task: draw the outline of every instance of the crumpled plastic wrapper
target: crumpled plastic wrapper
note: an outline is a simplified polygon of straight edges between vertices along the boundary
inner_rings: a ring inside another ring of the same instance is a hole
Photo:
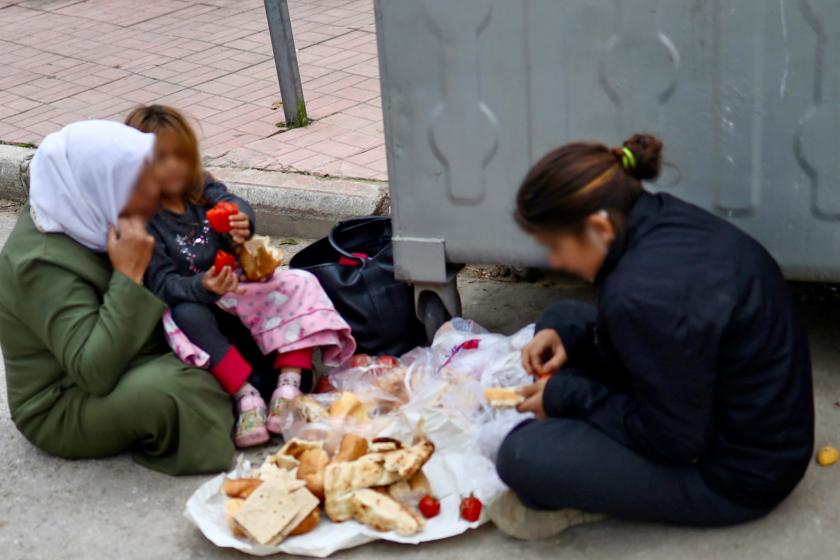
[[[337,391],[351,391],[365,404],[371,419],[367,422],[357,422],[350,418],[325,417],[309,423],[298,414],[288,419],[288,436],[324,441],[327,450],[334,451],[345,432],[350,432],[369,437],[391,437],[410,441],[419,422],[436,447],[436,452],[424,468],[434,493],[441,500],[441,514],[430,520],[424,530],[410,537],[378,532],[354,521],[334,524],[325,515],[318,527],[308,534],[290,538],[275,547],[265,547],[232,535],[225,521],[225,498],[220,489],[224,475],[220,475],[203,484],[188,500],[185,515],[217,546],[234,548],[248,554],[260,556],[282,553],[324,558],[339,550],[350,548],[376,540],[415,544],[452,537],[485,523],[485,517],[472,524],[460,519],[459,506],[462,497],[473,494],[486,504],[505,488],[495,471],[495,457],[503,439],[517,424],[531,417],[512,410],[491,409],[483,399],[483,388],[518,386],[532,381],[521,366],[520,350],[533,336],[533,324],[510,337],[489,333],[471,321],[456,318],[439,329],[431,348],[419,348],[403,356],[396,367],[373,365],[330,372],[330,381]],[[337,392],[312,396],[326,409],[337,397]],[[250,465],[240,462],[229,476],[237,478],[249,472]]]

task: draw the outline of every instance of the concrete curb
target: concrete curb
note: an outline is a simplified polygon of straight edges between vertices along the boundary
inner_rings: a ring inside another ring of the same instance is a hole
[[[207,167],[209,172],[228,185],[231,190],[252,204],[257,214],[260,231],[275,235],[284,235],[311,238],[324,236],[336,222],[350,217],[370,215],[383,215],[390,212],[387,184],[359,180],[324,177],[283,172],[266,171],[251,169]]]
[[[28,168],[35,151],[31,148],[20,147],[12,145],[0,144],[0,198],[16,201],[23,201],[27,200],[28,184]]]
[[[241,196],[253,204],[258,216],[260,232],[272,235],[308,238],[320,237],[326,234],[335,222],[354,216],[387,214],[390,210],[387,184],[377,182],[228,167],[211,167],[207,170],[230,187],[232,191]],[[16,146],[0,144],[0,198],[22,202],[27,200],[29,163],[36,150]]]

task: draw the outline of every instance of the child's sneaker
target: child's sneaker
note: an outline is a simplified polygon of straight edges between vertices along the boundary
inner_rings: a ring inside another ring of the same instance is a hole
[[[238,448],[246,448],[264,444],[271,438],[266,426],[266,405],[257,391],[247,393],[239,398],[236,404],[238,415],[234,440],[235,444]]]
[[[272,395],[270,403],[270,414],[267,423],[267,428],[269,432],[279,435],[283,435],[283,431],[291,404],[302,394],[299,386],[288,384],[280,384],[275,390]]]

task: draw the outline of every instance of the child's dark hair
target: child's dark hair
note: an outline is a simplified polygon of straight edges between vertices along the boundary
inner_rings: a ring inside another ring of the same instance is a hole
[[[159,134],[168,133],[176,135],[181,147],[181,155],[190,162],[193,169],[191,184],[186,193],[188,199],[195,204],[204,204],[205,173],[202,164],[197,136],[184,115],[172,107],[161,105],[139,106],[131,111],[125,120],[125,124],[143,132]]]
[[[611,149],[602,144],[577,142],[568,144],[551,151],[532,167],[521,184],[517,197],[517,208],[514,215],[516,221],[527,233],[578,228],[586,217],[600,210],[607,210],[614,224],[621,228],[626,215],[644,191],[641,181],[657,178],[661,168],[663,143],[651,134],[635,134],[619,147]]]

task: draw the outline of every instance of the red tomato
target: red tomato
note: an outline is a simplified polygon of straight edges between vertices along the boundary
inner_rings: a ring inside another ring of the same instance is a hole
[[[221,209],[231,214],[234,214],[238,212],[238,207],[235,203],[227,201],[223,201],[216,204],[216,207]]]
[[[439,500],[429,495],[425,495],[420,501],[418,507],[423,516],[428,519],[435,517],[440,513],[441,506]]]
[[[218,250],[215,256],[214,265],[216,273],[221,272],[225,266],[229,266],[234,270],[236,266],[236,261],[234,256],[222,250]]]
[[[399,363],[398,359],[392,356],[386,356],[379,356],[375,358],[376,365],[385,367],[389,368],[398,367]]]
[[[482,508],[482,504],[480,500],[472,495],[463,498],[460,505],[460,514],[463,519],[468,522],[474,522],[478,521],[481,515]]]
[[[226,233],[231,231],[230,218],[239,212],[237,205],[230,202],[220,202],[206,213],[207,220],[213,230],[219,233]]]
[[[352,357],[350,363],[350,368],[356,368],[367,367],[372,364],[372,359],[369,355],[365,354],[357,354]]]

